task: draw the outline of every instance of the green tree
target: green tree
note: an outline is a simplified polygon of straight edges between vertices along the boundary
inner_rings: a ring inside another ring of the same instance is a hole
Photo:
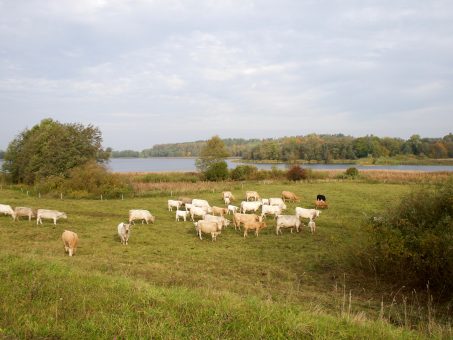
[[[196,166],[199,171],[204,172],[213,164],[224,161],[225,158],[229,156],[228,152],[223,141],[221,140],[219,136],[213,136],[200,151],[200,157],[196,161]]]
[[[22,182],[32,184],[38,179],[54,176],[67,177],[70,169],[83,164],[91,160],[95,160],[99,162],[103,162],[109,159],[109,153],[104,151],[101,145],[102,139],[100,130],[90,125],[86,127],[80,124],[63,124],[51,119],[45,119],[29,130],[27,129],[20,133],[9,145],[5,154],[5,161],[3,165],[3,170],[9,172],[14,183]]]

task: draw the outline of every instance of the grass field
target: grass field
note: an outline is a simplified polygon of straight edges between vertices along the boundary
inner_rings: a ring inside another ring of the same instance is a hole
[[[13,222],[9,216],[0,216],[0,262],[0,337],[25,338],[45,337],[52,338],[251,338],[415,338],[452,336],[451,328],[408,321],[400,312],[398,289],[384,284],[373,277],[362,276],[351,268],[350,259],[356,249],[366,243],[365,219],[396,201],[414,185],[370,184],[351,181],[333,181],[291,184],[281,182],[267,183],[245,183],[243,187],[231,188],[236,197],[243,197],[246,190],[256,190],[264,197],[279,197],[281,190],[290,190],[301,196],[302,200],[297,206],[310,207],[317,193],[324,193],[330,204],[317,221],[317,231],[313,236],[305,227],[301,233],[275,235],[275,223],[269,217],[268,226],[257,239],[252,233],[245,240],[239,231],[229,227],[213,243],[208,236],[202,241],[196,238],[193,222],[174,222],[174,213],[167,210],[167,196],[129,198],[122,200],[66,200],[32,197],[19,190],[0,189],[0,203],[14,206],[55,209],[66,212],[69,219],[59,221],[56,227],[48,220],[41,226],[36,226],[36,220]],[[121,245],[116,230],[117,223],[127,220],[128,209],[149,209],[156,217],[156,224],[135,224],[127,247]],[[64,254],[60,235],[66,228],[78,233],[80,241],[76,256],[70,258]],[[205,191],[190,196],[207,199],[213,205],[222,206],[220,192]],[[422,303],[409,311],[422,319],[426,316]],[[289,204],[288,213],[293,213],[295,204]]]

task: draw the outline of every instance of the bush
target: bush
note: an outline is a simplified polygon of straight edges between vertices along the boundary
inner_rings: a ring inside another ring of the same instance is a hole
[[[66,196],[77,198],[97,198],[101,195],[106,198],[118,198],[122,194],[131,192],[132,188],[125,178],[120,175],[108,172],[104,166],[91,161],[83,165],[71,169],[67,178],[56,176],[51,176],[38,182],[35,186],[35,190],[41,193],[52,193],[55,195],[62,193]]]
[[[429,283],[430,288],[453,297],[453,180],[449,180],[446,184],[433,190],[423,189],[411,193],[402,199],[398,206],[391,208],[378,218],[374,217],[370,223],[372,243],[371,249],[367,249],[367,258],[371,252],[373,265],[380,274],[394,282],[398,281],[402,285],[424,288]]]
[[[230,175],[233,180],[249,180],[254,178],[254,176],[257,172],[257,167],[248,165],[238,165],[237,167],[232,170]]]
[[[225,180],[227,179],[229,174],[228,170],[228,166],[226,162],[224,161],[219,161],[221,162],[216,162],[209,165],[207,169],[204,173],[205,178],[209,181],[216,181]]]
[[[288,170],[286,175],[287,179],[294,181],[303,180],[304,180],[308,178],[308,174],[307,171],[298,165],[294,165]]]
[[[352,178],[356,178],[359,174],[359,173],[358,169],[354,167],[349,167],[351,168],[346,169],[345,173],[346,177]]]

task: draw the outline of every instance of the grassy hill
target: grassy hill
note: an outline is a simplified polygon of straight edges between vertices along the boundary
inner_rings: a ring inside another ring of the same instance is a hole
[[[20,191],[0,189],[0,203],[15,206],[56,209],[67,212],[68,219],[59,221],[56,227],[48,220],[41,226],[25,221],[13,222],[10,217],[0,215],[0,240],[2,247],[0,254],[0,336],[18,338],[143,338],[147,337],[162,338],[335,338],[414,338],[451,336],[451,330],[439,326],[427,328],[423,303],[409,305],[407,314],[403,313],[401,289],[384,284],[373,277],[363,277],[351,268],[350,260],[355,248],[365,242],[364,220],[374,212],[383,208],[409,190],[411,185],[372,184],[334,181],[326,182],[290,184],[281,182],[269,183],[248,183],[231,187],[236,197],[243,197],[245,190],[255,189],[264,197],[278,197],[282,190],[292,190],[302,197],[301,206],[308,207],[319,192],[326,194],[330,204],[317,221],[317,232],[312,236],[306,227],[301,233],[275,235],[274,220],[268,219],[268,226],[257,239],[252,233],[245,240],[239,231],[229,227],[213,243],[208,236],[201,242],[196,236],[192,222],[174,222],[174,213],[167,211],[166,201],[170,196],[143,197],[121,200],[65,200],[31,197]],[[122,246],[116,233],[116,224],[127,219],[128,210],[135,208],[148,209],[157,217],[154,225],[135,224],[128,246]],[[76,231],[81,239],[77,254],[71,258],[65,255],[60,237],[64,229]],[[222,205],[219,192],[203,191],[191,196],[208,199],[213,205]],[[288,213],[293,213],[295,204],[289,204]]]

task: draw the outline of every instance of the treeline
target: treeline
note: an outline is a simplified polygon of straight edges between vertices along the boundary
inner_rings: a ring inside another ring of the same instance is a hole
[[[1,150],[0,151],[0,159],[3,159],[5,154],[5,151]]]
[[[295,160],[317,161],[350,160],[367,157],[392,157],[402,155],[422,156],[436,159],[453,157],[453,135],[451,133],[441,138],[423,138],[418,135],[414,135],[407,139],[387,137],[382,138],[372,135],[357,138],[340,134],[329,135],[325,134],[311,134],[304,136],[262,139],[240,139],[230,138],[222,140],[231,156],[251,160],[272,160],[285,162]],[[193,142],[164,144],[158,144],[141,152],[129,150],[121,151],[112,151],[112,157],[198,157],[202,148],[206,145],[206,141],[197,141]]]

